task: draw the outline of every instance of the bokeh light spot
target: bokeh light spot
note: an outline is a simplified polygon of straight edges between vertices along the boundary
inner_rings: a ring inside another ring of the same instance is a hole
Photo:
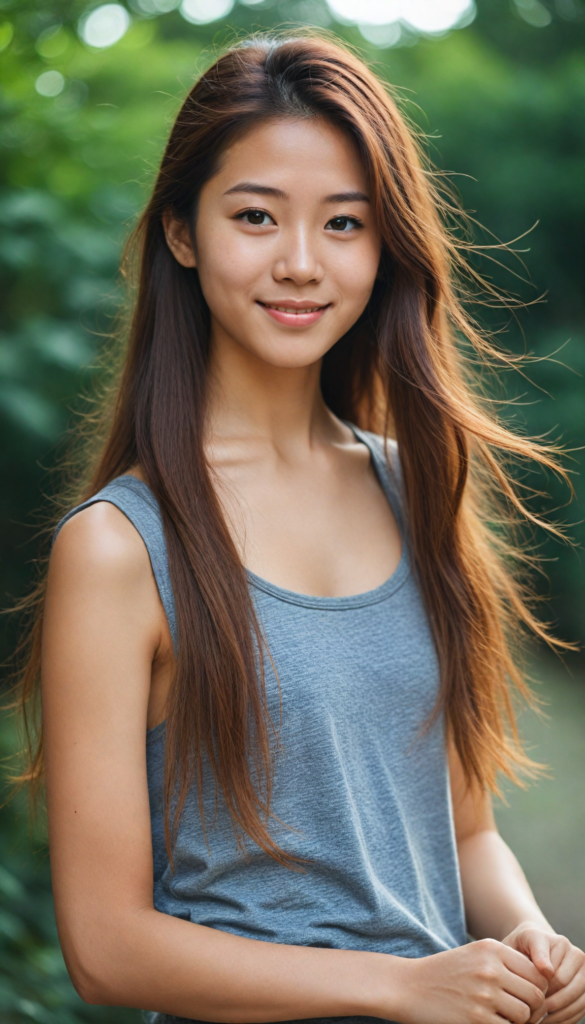
[[[552,16],[549,10],[538,0],[515,0],[516,10],[522,19],[534,27],[542,28],[548,26],[552,20]]]
[[[375,46],[382,48],[386,48],[394,46],[401,40],[402,34],[401,26],[399,22],[395,22],[385,25],[359,25],[358,27],[363,38]]]
[[[191,23],[196,24],[204,24],[212,22],[226,16],[232,9],[234,0],[182,0],[180,8],[180,12],[185,19]]]
[[[133,7],[141,13],[151,16],[155,16],[161,14],[168,13],[178,7],[180,0],[134,0]]]
[[[469,23],[475,13],[475,0],[328,0],[329,7],[334,17],[343,22],[362,26],[373,25],[388,25],[399,21],[421,33],[434,34],[445,32],[463,22]]]
[[[116,3],[103,5],[91,11],[88,15],[81,19],[79,27],[79,33],[83,41],[89,46],[100,49],[108,48],[116,43],[124,36],[130,24],[130,16],[126,8]]]
[[[64,76],[58,70],[50,70],[43,73],[36,79],[35,86],[36,91],[42,96],[47,97],[56,97],[62,92],[65,84]]]

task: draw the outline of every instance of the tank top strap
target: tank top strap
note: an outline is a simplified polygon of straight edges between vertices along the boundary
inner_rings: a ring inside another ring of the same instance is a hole
[[[391,439],[387,439],[385,444],[384,438],[369,431],[362,430],[351,423],[347,422],[354,435],[369,449],[374,469],[395,516],[402,534],[406,538],[406,520],[400,461],[397,443]]]
[[[167,547],[159,504],[147,484],[131,475],[123,475],[113,480],[91,498],[69,511],[58,524],[53,536],[53,543],[64,524],[80,511],[100,501],[107,501],[121,510],[139,533],[147,549],[158,590],[167,618],[175,652],[177,654],[178,636],[176,610],[169,569]]]

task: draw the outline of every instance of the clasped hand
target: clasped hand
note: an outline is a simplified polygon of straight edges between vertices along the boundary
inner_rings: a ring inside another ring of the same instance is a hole
[[[503,940],[504,944],[528,957],[541,975],[547,980],[546,997],[542,1005],[533,1012],[530,1018],[530,1024],[536,1024],[546,1015],[546,1024],[577,1024],[585,1014],[585,953],[563,936],[552,933],[534,924],[522,924],[515,929]]]
[[[518,926],[502,942],[491,939],[484,939],[441,953],[408,962],[406,995],[400,1020],[405,1024],[501,1024],[506,1021],[516,1024],[535,1024],[546,1019],[546,1024],[577,1024],[585,1013],[585,954],[563,937],[532,924]]]

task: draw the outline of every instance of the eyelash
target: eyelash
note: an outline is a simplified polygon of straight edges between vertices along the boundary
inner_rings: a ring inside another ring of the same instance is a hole
[[[358,217],[353,216],[340,215],[330,219],[329,223],[334,220],[344,220],[352,224],[353,227],[359,229],[363,227],[363,223]],[[271,218],[271,215],[267,211],[257,208],[249,208],[237,214],[234,219],[237,219],[243,221],[246,216],[252,213],[257,213]],[[249,225],[254,226],[263,227],[268,225],[259,224],[261,225]],[[343,234],[347,232],[341,231],[335,233]]]
[[[242,211],[236,215],[234,219],[243,220],[248,215],[252,213],[257,213],[266,216],[271,217],[267,212],[258,208],[249,208],[243,211]],[[253,226],[267,226],[265,225],[250,225]]]

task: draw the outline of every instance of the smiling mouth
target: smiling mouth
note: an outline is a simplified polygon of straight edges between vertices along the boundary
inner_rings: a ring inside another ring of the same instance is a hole
[[[291,315],[304,315],[321,311],[327,308],[331,304],[298,307],[292,307],[284,305],[279,305],[263,302],[258,300],[260,305],[266,308]]]

